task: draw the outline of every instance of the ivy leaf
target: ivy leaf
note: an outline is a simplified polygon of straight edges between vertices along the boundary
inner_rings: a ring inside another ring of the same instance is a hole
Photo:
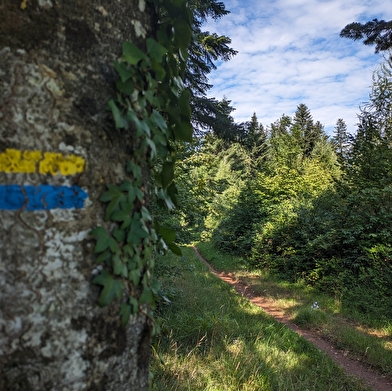
[[[185,121],[190,121],[191,117],[190,99],[191,95],[190,91],[188,89],[184,89],[181,94],[179,98],[179,109],[180,107],[181,116],[184,120]]]
[[[191,40],[191,30],[190,25],[184,20],[179,18],[174,21],[175,38],[174,36],[175,45],[176,43],[179,49],[187,49]]]
[[[117,129],[123,128],[127,128],[128,127],[128,123],[126,119],[121,113],[119,109],[113,99],[111,99],[108,103],[109,107],[111,110],[115,121],[115,125]]]
[[[96,240],[95,248],[94,249],[94,253],[99,253],[104,251],[109,247],[110,243],[110,237],[108,233],[105,228],[101,227],[95,227],[90,233],[90,235],[94,237]]]
[[[191,124],[188,122],[181,122],[180,126],[175,126],[173,129],[176,139],[179,140],[187,142],[191,142],[192,141],[192,137],[193,131]]]
[[[151,290],[148,286],[144,286],[142,293],[139,299],[139,303],[141,304],[145,304],[147,303],[152,304],[154,301],[153,295]]]
[[[100,263],[104,262],[110,259],[112,255],[110,251],[111,250],[106,249],[95,259],[95,263],[99,264]]]
[[[115,275],[118,275],[122,277],[127,277],[128,273],[127,267],[122,261],[120,257],[120,253],[118,251],[113,257],[113,271]]]
[[[154,110],[152,111],[151,118],[153,121],[161,131],[165,132],[167,130],[167,126],[166,122],[162,116],[158,111],[154,109]]]
[[[153,293],[157,295],[159,291],[160,287],[160,284],[158,280],[154,278],[152,278],[151,283],[151,290]]]
[[[138,268],[137,270],[133,270],[128,273],[128,279],[132,282],[134,287],[138,286],[140,281],[140,271]]]
[[[124,303],[122,303],[120,307],[120,313],[122,324],[122,326],[126,326],[127,322],[128,323],[130,316],[132,313],[133,308],[130,304]]]
[[[141,211],[141,216],[144,222],[145,221],[151,221],[152,219],[151,215],[148,209],[144,206],[142,206]]]
[[[174,177],[174,163],[172,162],[165,162],[163,165],[161,173],[161,183],[163,188],[166,188],[172,181]]]
[[[182,254],[182,250],[174,243],[169,243],[167,244],[169,249],[175,254],[181,256]]]
[[[120,243],[122,243],[124,241],[125,237],[125,231],[122,229],[115,228],[112,234],[115,239]]]
[[[168,187],[166,190],[167,195],[169,196],[175,206],[178,206],[178,201],[177,197],[178,191],[176,186],[175,183],[172,182]]]
[[[109,202],[109,203],[106,209],[105,216],[105,220],[108,221],[113,211],[117,210],[121,207],[119,207],[120,203],[126,200],[126,198],[120,187],[113,185],[107,185],[108,189],[105,193],[101,195],[100,200],[100,201],[105,202]]]
[[[172,243],[175,239],[175,231],[171,229],[170,229],[160,226],[159,229],[159,234],[160,234],[167,244]]]
[[[137,298],[131,297],[130,296],[129,302],[132,307],[132,314],[136,314],[138,311],[139,304],[137,300],[135,299]]]
[[[156,61],[153,60],[152,63],[152,68],[155,73],[155,80],[158,81],[163,81],[166,75],[166,71],[165,70],[161,65],[161,64]]]
[[[114,61],[114,66],[121,79],[121,80],[123,83],[125,82],[132,77],[134,73],[132,70],[128,69],[126,65],[124,63],[120,63],[116,61]]]
[[[135,88],[134,84],[132,80],[128,80],[124,82],[122,82],[119,78],[116,82],[116,86],[119,91],[127,95],[132,95],[133,91],[134,93]]]
[[[127,237],[127,243],[131,243],[135,245],[138,245],[141,239],[149,237],[149,232],[144,229],[143,228],[141,222],[137,220],[133,219],[131,223],[130,231]]]
[[[137,179],[141,178],[142,176],[142,171],[140,166],[136,164],[132,161],[129,161],[127,164],[126,168],[127,172],[131,172],[134,178]]]
[[[149,37],[146,41],[147,49],[151,59],[156,61],[161,64],[164,55],[166,54],[168,50],[154,39]]]
[[[136,46],[132,43],[128,42],[123,42],[122,46],[123,54],[124,59],[130,64],[133,65],[137,65],[140,60],[146,59],[146,55]]]
[[[115,297],[121,298],[123,291],[124,287],[122,282],[116,279],[114,279],[113,275],[109,274],[106,270],[102,270],[99,275],[96,276],[93,281],[94,284],[101,285],[103,286],[98,302],[99,306],[103,307],[109,305]]]

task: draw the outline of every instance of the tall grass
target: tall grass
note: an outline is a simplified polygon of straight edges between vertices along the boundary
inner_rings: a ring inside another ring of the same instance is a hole
[[[239,295],[228,285],[213,275],[197,257],[192,248],[183,248],[183,258],[169,254],[157,260],[156,274],[160,279],[162,287],[162,295],[167,299],[158,305],[157,312],[161,322],[161,333],[155,337],[153,350],[151,390],[230,391],[284,391],[288,390],[349,391],[357,391],[367,389],[357,382],[349,378],[325,355],[302,338],[266,314]]]
[[[221,253],[206,241],[197,245],[200,252],[217,269],[221,271],[229,271],[251,286],[252,291],[273,300],[275,306],[285,311],[287,316],[291,316],[293,322],[301,326],[321,332],[323,336],[352,357],[361,361],[378,370],[392,379],[392,323],[382,319],[373,318],[371,319],[354,309],[343,305],[337,297],[320,292],[300,281],[296,283],[291,283],[279,280],[265,272],[258,270],[247,270],[246,260]],[[319,309],[315,310],[310,307],[317,301]],[[366,301],[366,297],[361,297],[361,301]],[[373,306],[376,303],[368,303]]]

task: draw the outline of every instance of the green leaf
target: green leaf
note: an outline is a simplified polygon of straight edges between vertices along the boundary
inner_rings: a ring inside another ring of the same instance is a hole
[[[105,216],[105,220],[107,221],[110,219],[111,215],[114,211],[118,210],[119,208],[120,203],[125,200],[125,195],[121,193],[121,195],[119,195],[115,198],[113,198],[111,202],[108,205],[106,209]]]
[[[134,72],[133,70],[129,69],[128,68],[124,63],[120,63],[116,61],[114,61],[114,66],[121,79],[122,82],[125,82],[133,76]]]
[[[124,230],[131,224],[132,218],[129,214],[123,221],[123,222],[120,227],[121,230]]]
[[[146,42],[147,46],[147,50],[149,54],[151,59],[156,61],[161,64],[164,55],[166,54],[168,50],[154,39],[152,38],[147,38]]]
[[[182,250],[174,243],[169,243],[167,244],[169,249],[175,254],[181,256],[182,254]]]
[[[187,122],[191,120],[191,113],[190,100],[191,94],[189,90],[188,89],[184,89],[181,94],[179,98],[179,106],[181,114],[181,116],[185,122],[186,120]]]
[[[133,82],[131,79],[126,81],[127,82],[122,82],[119,78],[116,82],[116,86],[119,91],[127,95],[132,95],[133,91],[134,93],[135,87]]]
[[[159,228],[159,233],[165,241],[167,244],[172,243],[175,239],[175,232],[173,229],[169,229],[161,226]]]
[[[126,325],[128,322],[133,309],[132,305],[126,303],[122,303],[120,307],[120,314],[121,318],[122,326],[126,326]]]
[[[99,275],[96,276],[93,281],[94,284],[101,285],[103,286],[103,290],[101,292],[99,299],[98,304],[102,307],[109,305],[115,297],[121,298],[123,291],[124,287],[122,282],[118,280],[114,279],[113,275],[109,274],[106,270],[102,270]]]
[[[101,238],[97,239],[96,244],[94,249],[94,253],[99,253],[105,251],[110,245],[110,239],[112,239],[108,236],[106,237],[99,237]]]
[[[129,215],[130,214],[123,210],[117,210],[111,214],[111,220],[115,221],[120,222],[124,221]]]
[[[141,217],[143,221],[151,221],[152,219],[151,215],[148,209],[144,206],[142,206],[141,211]]]
[[[158,280],[154,278],[152,278],[151,281],[151,290],[154,294],[158,294],[160,288],[160,284]]]
[[[122,277],[127,277],[128,273],[127,267],[121,260],[119,252],[113,256],[113,271],[115,275],[118,275]]]
[[[107,249],[101,253],[95,260],[95,263],[99,264],[100,263],[104,262],[110,259],[112,255],[110,250]]]
[[[94,237],[96,239],[104,238],[108,237],[108,233],[106,229],[102,227],[98,226],[90,231],[90,235]]]
[[[138,62],[146,58],[146,55],[136,46],[132,43],[128,42],[123,42],[122,46],[123,54],[124,59],[130,64],[133,65],[137,65]]]
[[[152,112],[151,117],[152,120],[162,132],[167,130],[167,126],[166,122],[162,116],[158,111],[154,109]]]
[[[166,190],[167,195],[169,196],[173,203],[177,208],[178,205],[178,201],[177,197],[178,191],[176,186],[175,183],[172,182],[168,187]]]
[[[146,286],[145,286],[139,299],[140,304],[153,304],[154,302],[154,300],[152,292],[150,288]]]
[[[152,68],[155,73],[155,80],[158,81],[163,81],[166,75],[166,71],[165,70],[160,63],[157,62],[153,60],[152,63]],[[151,85],[151,90],[153,86],[154,85]]]
[[[172,181],[174,177],[174,163],[172,162],[165,162],[163,165],[161,173],[161,183],[163,188],[166,188]]]
[[[135,299],[137,298],[131,297],[130,296],[129,302],[132,307],[132,314],[136,314],[138,311],[139,304],[137,300]]]
[[[129,161],[127,164],[126,168],[127,172],[131,172],[133,176],[133,177],[137,179],[142,178],[142,171],[140,166],[136,164],[132,161]]]
[[[112,237],[111,236],[108,240],[108,245],[110,249],[113,252],[111,253],[115,253],[118,249],[118,245],[114,238]]]
[[[117,186],[108,184],[107,186],[108,190],[100,196],[99,200],[102,202],[109,202],[114,198],[122,194],[121,188]]]
[[[137,270],[133,270],[128,273],[128,279],[132,282],[134,287],[138,286],[140,282],[140,271],[138,268]]]
[[[191,122],[181,122],[180,126],[175,126],[173,129],[176,139],[179,140],[187,142],[191,142],[192,141],[193,129],[190,123]]]
[[[135,245],[138,245],[140,240],[141,239],[149,237],[149,232],[144,229],[143,228],[141,222],[137,220],[133,219],[131,223],[130,231],[127,238],[127,243],[131,243]]]
[[[119,242],[122,243],[124,240],[126,235],[124,230],[122,229],[117,228],[115,229],[114,229],[112,234],[115,239]],[[116,213],[115,211],[114,213]]]
[[[119,109],[113,99],[111,99],[108,103],[109,107],[111,110],[115,121],[115,125],[117,129],[123,128],[127,128],[128,127],[128,123],[126,119],[121,113]]]

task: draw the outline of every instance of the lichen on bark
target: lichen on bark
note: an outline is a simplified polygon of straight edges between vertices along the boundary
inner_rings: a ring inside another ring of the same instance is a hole
[[[124,134],[116,130],[105,105],[114,94],[115,74],[111,63],[121,55],[121,41],[128,40],[143,48],[145,35],[152,35],[154,11],[142,0],[117,1],[103,0],[98,4],[91,0],[28,1],[25,11],[20,9],[18,1],[4,0],[0,6],[0,81],[3,89],[0,98],[0,155],[10,149],[25,151],[40,151],[80,157],[86,162],[83,171],[66,175],[55,171],[41,172],[38,165],[35,172],[0,172],[0,186],[38,187],[43,186],[81,188],[89,195],[81,208],[56,208],[37,210],[27,210],[26,206],[15,210],[0,210],[0,339],[0,390],[147,390],[150,329],[147,318],[142,314],[134,315],[125,329],[121,326],[116,304],[102,310],[97,305],[98,287],[91,284],[96,268],[93,262],[93,244],[88,234],[93,227],[104,224],[102,206],[97,199],[107,183],[119,183],[126,177],[123,167],[132,149],[132,134]]]

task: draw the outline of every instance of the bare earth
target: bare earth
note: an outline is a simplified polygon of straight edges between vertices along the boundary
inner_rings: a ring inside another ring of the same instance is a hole
[[[327,354],[349,375],[361,380],[374,391],[392,391],[392,380],[385,377],[374,371],[359,361],[349,358],[344,351],[338,349],[329,342],[321,337],[315,332],[301,328],[291,322],[288,316],[282,311],[273,306],[273,301],[257,295],[244,283],[236,279],[233,275],[216,271],[201,255],[195,247],[193,248],[199,257],[214,274],[224,281],[232,285],[237,292],[251,301],[255,305],[261,308],[267,313],[274,317],[278,321],[282,323],[306,339],[318,348]]]

